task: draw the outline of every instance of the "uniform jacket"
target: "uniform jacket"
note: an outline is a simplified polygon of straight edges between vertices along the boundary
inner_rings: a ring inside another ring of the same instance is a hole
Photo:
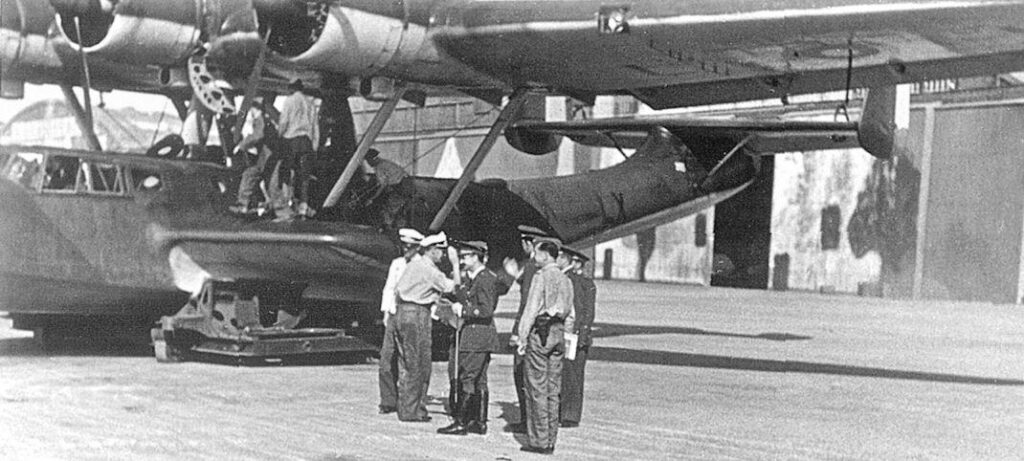
[[[592,345],[592,327],[595,316],[596,286],[592,279],[573,272],[566,273],[573,285],[575,316],[575,332],[579,337],[579,347]]]
[[[499,351],[498,335],[493,321],[493,317],[499,296],[507,292],[508,286],[500,283],[497,276],[490,270],[485,268],[467,283],[463,284],[456,292],[456,299],[463,304],[463,317],[464,323],[461,330],[460,351],[489,352],[495,352]]]

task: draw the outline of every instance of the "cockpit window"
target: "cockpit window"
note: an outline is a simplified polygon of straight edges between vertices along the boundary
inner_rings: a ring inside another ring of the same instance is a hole
[[[77,189],[82,192],[89,193],[121,195],[126,195],[127,191],[125,184],[123,167],[115,164],[108,164],[82,161],[77,176]]]
[[[42,168],[43,155],[39,153],[18,153],[9,156],[2,165],[2,176],[27,188],[35,190],[36,189]]]
[[[49,191],[74,192],[76,183],[76,174],[79,168],[79,159],[74,157],[55,155],[49,155],[46,161],[45,174],[43,179],[42,190]]]

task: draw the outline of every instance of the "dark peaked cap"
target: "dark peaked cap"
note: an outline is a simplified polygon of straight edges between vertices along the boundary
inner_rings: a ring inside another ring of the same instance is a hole
[[[574,249],[567,247],[562,247],[561,252],[568,255],[574,259],[578,260],[583,263],[586,263],[590,258],[578,251]]]
[[[456,244],[461,255],[465,251],[470,251],[475,252],[482,255],[486,255],[488,250],[487,242],[479,241],[461,241]]]
[[[543,236],[539,236],[534,239],[535,244],[546,243],[551,243],[555,245],[560,248],[561,248],[563,244],[561,240],[557,238],[545,235]]]
[[[525,225],[519,225],[518,228],[519,231],[522,236],[527,236],[535,238],[540,237],[549,237],[550,235],[542,230],[536,227]]]

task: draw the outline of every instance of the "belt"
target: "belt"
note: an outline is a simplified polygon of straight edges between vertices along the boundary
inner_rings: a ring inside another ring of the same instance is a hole
[[[490,326],[494,320],[491,317],[476,317],[472,318],[463,318],[463,325],[479,325]]]
[[[564,322],[564,318],[557,316],[552,316],[549,314],[545,313],[540,315],[535,319],[539,322],[552,323],[560,323]]]
[[[411,302],[403,300],[399,300],[398,303],[400,305],[405,305],[421,307],[427,308],[431,308],[433,304],[432,303],[428,303],[424,304]]]

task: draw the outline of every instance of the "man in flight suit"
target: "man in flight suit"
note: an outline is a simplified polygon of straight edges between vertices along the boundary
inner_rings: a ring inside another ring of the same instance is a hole
[[[567,247],[563,247],[556,263],[572,282],[575,317],[573,333],[578,336],[577,351],[574,361],[566,359],[563,363],[560,410],[560,427],[565,428],[577,427],[581,419],[584,387],[584,371],[591,341],[591,331],[595,313],[596,286],[591,279],[583,275],[583,267],[589,259],[580,252]]]
[[[527,433],[528,443],[521,451],[545,454],[553,454],[559,425],[559,395],[561,391],[562,360],[564,355],[564,331],[574,331],[573,289],[570,281],[555,264],[559,251],[559,246],[551,241],[540,241],[535,250],[535,259],[539,268],[532,281],[527,300],[518,328],[518,353],[525,356],[525,370],[527,385]]]
[[[458,393],[452,411],[454,423],[437,431],[442,434],[464,435],[468,432],[486,435],[487,429],[488,386],[487,372],[492,352],[498,351],[498,338],[493,319],[499,296],[507,292],[508,287],[499,282],[497,275],[486,267],[487,243],[474,241],[460,243],[459,253],[460,267],[465,273],[464,283],[456,292],[457,303],[453,306],[462,324],[456,333],[460,335],[458,355],[457,383]]]
[[[447,252],[453,267],[457,267],[457,256],[452,248],[448,247],[447,236],[443,232],[422,238],[420,243],[422,257],[410,262],[398,282],[396,290],[398,296],[396,333],[399,377],[398,382],[398,419],[407,422],[427,422],[431,419],[425,410],[431,370],[432,335],[431,310],[443,293],[452,293],[461,281],[457,269],[453,274],[454,280],[448,278],[438,267]]]
[[[414,229],[403,228],[398,231],[400,240],[403,246],[403,255],[396,258],[391,262],[387,279],[383,290],[380,309],[383,313],[383,320],[385,328],[383,341],[380,352],[379,373],[379,385],[380,395],[379,414],[385,414],[397,412],[397,388],[398,366],[395,354],[397,343],[397,296],[396,287],[409,262],[419,257],[420,242],[423,238],[422,234]]]

